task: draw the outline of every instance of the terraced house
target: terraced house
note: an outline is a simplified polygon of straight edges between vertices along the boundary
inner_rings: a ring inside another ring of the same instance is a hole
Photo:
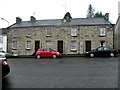
[[[104,18],[72,18],[68,16],[65,17],[67,18],[59,19],[40,20],[36,20],[36,18],[32,16],[30,17],[30,21],[22,21],[22,19],[18,17],[16,19],[16,23],[10,26],[9,28],[9,32],[7,33],[8,37],[8,53],[11,53],[21,55],[30,55],[34,54],[37,49],[40,48],[51,48],[60,52],[63,54],[82,54],[89,50],[94,49],[100,46],[107,46],[113,48],[113,27],[111,23],[109,21],[109,14],[107,13]]]

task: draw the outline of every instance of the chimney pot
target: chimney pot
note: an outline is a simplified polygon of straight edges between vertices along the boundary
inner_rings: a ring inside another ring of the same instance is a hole
[[[106,20],[109,20],[109,13],[106,13],[104,17],[105,17]]]

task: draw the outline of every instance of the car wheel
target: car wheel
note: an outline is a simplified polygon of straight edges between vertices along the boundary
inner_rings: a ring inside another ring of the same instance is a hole
[[[42,57],[39,55],[37,55],[37,58],[40,59]]]
[[[114,53],[110,53],[110,56],[113,57],[114,57]]]
[[[91,52],[90,57],[94,57],[94,54],[92,53]]]
[[[56,54],[52,54],[54,55],[51,57],[56,58],[57,57]]]

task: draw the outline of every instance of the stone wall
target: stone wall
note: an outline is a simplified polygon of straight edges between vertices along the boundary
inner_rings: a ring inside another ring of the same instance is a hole
[[[94,49],[100,46],[100,41],[103,40],[106,42],[106,45],[113,48],[113,29],[108,26],[103,26],[105,27],[107,31],[106,32],[106,37],[100,37],[100,30],[101,26],[100,25],[98,26],[48,26],[38,27],[20,28],[14,28],[9,30],[8,35],[8,52],[10,53],[14,53],[20,55],[32,55],[35,51],[35,41],[38,40],[40,41],[40,47],[45,48],[46,48],[46,41],[51,41],[52,43],[52,49],[57,50],[57,42],[58,40],[62,40],[63,42],[63,54],[83,54],[85,51],[85,41],[91,41],[91,49]],[[76,40],[77,44],[77,50],[75,51],[71,51],[71,42],[72,40]],[[71,28],[77,28],[77,36],[73,37],[71,35]],[[17,49],[12,49],[12,40],[17,40]],[[46,29],[50,27],[52,35],[48,37],[46,35]],[[26,47],[26,43],[28,40],[31,41],[31,49],[27,50]],[[17,30],[18,34],[18,36],[17,37],[13,37],[14,30]],[[31,30],[32,33],[31,36],[27,36],[27,30]]]

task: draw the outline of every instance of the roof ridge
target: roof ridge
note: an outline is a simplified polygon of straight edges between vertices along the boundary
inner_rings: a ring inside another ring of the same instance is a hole
[[[72,20],[77,19],[105,19],[103,17],[100,17],[96,18],[72,18]],[[50,21],[59,20],[64,20],[62,19],[41,19],[39,20],[35,20],[38,21],[49,21],[52,20]],[[24,22],[31,22],[29,21],[21,21]]]

